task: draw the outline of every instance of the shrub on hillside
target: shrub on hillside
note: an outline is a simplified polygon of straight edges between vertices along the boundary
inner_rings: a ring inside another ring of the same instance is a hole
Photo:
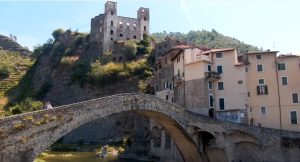
[[[53,31],[52,35],[55,40],[61,35],[65,33],[65,31],[64,30],[60,28],[61,29],[55,29],[57,30]]]
[[[71,81],[74,82],[79,82],[82,86],[84,82],[85,82],[87,74],[90,68],[90,66],[89,62],[84,61],[80,61],[75,63],[72,69],[71,77]]]
[[[125,65],[111,62],[107,63],[109,64],[102,65],[99,61],[95,61],[97,62],[92,63],[90,72],[88,74],[89,81],[94,84],[103,84],[114,81],[115,80],[123,79],[127,77],[128,77],[128,73],[125,71],[124,66]]]
[[[129,41],[127,41],[125,45],[125,47],[124,54],[127,60],[132,60],[136,58],[137,48],[137,43],[133,40]]]
[[[21,102],[16,104],[10,108],[11,113],[14,114],[19,114],[23,112],[27,112],[34,111],[42,109],[43,105],[43,103],[39,101],[35,101],[30,98],[27,98]]]
[[[1,66],[0,64],[0,78],[8,78],[9,77],[13,70],[10,66],[6,64],[2,64]]]
[[[142,75],[145,69],[147,68],[146,61],[145,59],[140,59],[142,60],[134,61],[130,62],[125,64],[125,67],[128,72],[133,75]]]
[[[60,61],[60,64],[64,65],[68,65],[69,66],[74,64],[79,58],[78,56],[63,56]]]

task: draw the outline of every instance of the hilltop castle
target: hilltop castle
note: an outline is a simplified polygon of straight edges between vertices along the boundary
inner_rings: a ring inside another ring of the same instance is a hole
[[[91,37],[91,41],[98,45],[102,52],[111,52],[116,41],[135,39],[139,40],[142,39],[144,33],[149,35],[149,19],[150,21],[149,9],[147,8],[140,7],[137,12],[137,18],[132,18],[120,16],[117,15],[117,3],[115,2],[107,1],[105,4],[105,12],[91,19],[91,29],[90,33]]]

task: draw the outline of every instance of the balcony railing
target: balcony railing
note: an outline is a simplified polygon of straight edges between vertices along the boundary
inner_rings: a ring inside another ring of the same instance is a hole
[[[178,84],[182,82],[183,80],[183,79],[182,75],[178,74],[173,77],[175,85],[176,84]]]
[[[205,77],[208,79],[212,80],[216,80],[221,79],[220,74],[218,72],[212,71],[210,72],[205,72]]]

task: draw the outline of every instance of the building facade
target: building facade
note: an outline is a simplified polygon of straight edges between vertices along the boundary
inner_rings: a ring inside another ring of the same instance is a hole
[[[231,48],[225,49],[210,49],[197,46],[180,45],[176,45],[163,54],[160,54],[155,69],[155,81],[153,86],[155,87],[155,94],[160,97],[176,103],[190,111],[223,120],[265,127],[295,131],[300,131],[298,116],[300,109],[300,102],[299,98],[300,92],[300,62],[299,56],[291,55],[283,55],[277,56],[277,51],[250,52],[243,54],[238,54],[235,49]]]
[[[117,3],[115,2],[107,1],[105,4],[105,9],[104,13],[97,16],[91,19],[91,29],[90,33],[91,37],[91,41],[99,47],[102,52],[109,52],[113,50],[113,46],[116,41],[127,40],[135,39],[138,40],[142,39],[144,33],[149,35],[149,24],[150,16],[149,9],[142,7],[138,9],[137,14],[137,18],[132,18],[120,16],[117,15]]]
[[[249,124],[253,125],[294,131],[300,131],[300,127],[298,119],[300,108],[299,96],[300,92],[300,65],[299,56],[291,55],[283,55],[277,56],[278,51],[266,51],[264,52],[257,52],[247,53],[250,64],[245,67],[247,70],[247,80],[249,115]]]

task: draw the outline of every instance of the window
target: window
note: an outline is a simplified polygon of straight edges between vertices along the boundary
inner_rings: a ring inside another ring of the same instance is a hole
[[[259,85],[264,85],[265,83],[264,79],[259,79],[258,82]]]
[[[111,38],[111,41],[113,41],[113,38]]]
[[[267,110],[265,106],[263,106],[259,109],[261,109],[261,115],[267,115]]]
[[[297,124],[297,112],[295,111],[291,111],[290,114],[291,124]]]
[[[147,21],[147,17],[144,17],[144,21]]]
[[[248,72],[248,67],[245,67],[245,72]]]
[[[208,65],[208,72],[211,72],[211,65]]]
[[[219,98],[219,104],[220,110],[224,110],[225,108],[224,98]]]
[[[257,86],[257,95],[268,95],[268,87],[265,85],[261,85]]]
[[[114,15],[114,11],[111,11],[111,15]]]
[[[222,58],[222,53],[221,52],[217,52],[216,54],[216,58]]]
[[[217,67],[217,71],[219,74],[223,73],[222,66],[223,65],[218,65]]]
[[[120,34],[120,37],[123,37],[123,34]]]
[[[293,103],[299,103],[298,93],[293,93],[292,95],[292,99]]]
[[[213,89],[212,82],[213,81],[208,81],[208,86],[209,90],[212,90]]]
[[[284,70],[286,70],[285,63],[278,63],[277,66],[279,71]]]
[[[224,86],[223,82],[218,82],[218,90],[224,90]]]
[[[178,89],[178,94],[179,98],[181,96],[181,92],[179,87]]]
[[[114,33],[114,31],[112,30],[110,30],[110,35],[113,35]]]
[[[111,26],[113,26],[113,21],[111,21]]]
[[[261,55],[256,55],[256,59],[259,60],[262,58]]]
[[[173,103],[174,101],[174,97],[173,96],[171,100],[172,100]]]
[[[263,67],[262,64],[258,64],[257,66],[257,70],[258,72],[262,72],[263,71]]]
[[[144,27],[144,31],[147,31],[147,27],[145,25]]]
[[[134,36],[132,37],[135,39],[138,37]]]
[[[251,92],[248,92],[248,97],[250,97],[251,96]]]
[[[283,77],[281,78],[282,82],[282,85],[288,85],[288,81],[287,77]]]
[[[166,96],[166,100],[170,99],[169,98],[167,94]]]
[[[241,85],[239,84],[243,84],[243,80],[238,80],[238,84]]]
[[[209,95],[209,103],[210,107],[214,107],[214,100],[212,95]]]

